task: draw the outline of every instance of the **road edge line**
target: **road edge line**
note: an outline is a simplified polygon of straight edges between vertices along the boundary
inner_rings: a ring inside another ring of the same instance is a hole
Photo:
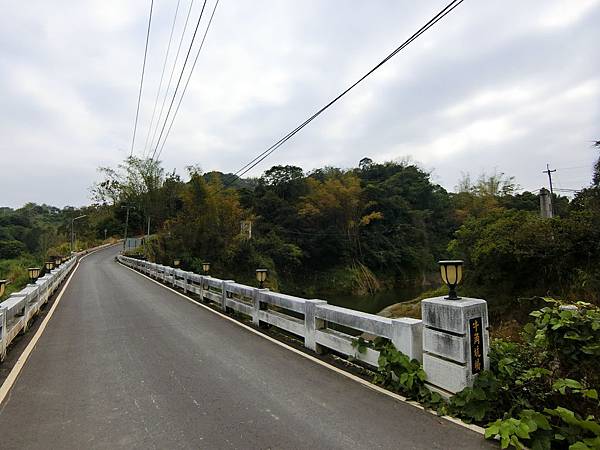
[[[385,389],[367,381],[355,375],[338,368],[309,354],[303,352],[257,330],[227,315],[193,299],[186,295],[138,271],[118,262],[123,267],[143,277],[176,294],[188,301],[205,309],[269,341],[339,374],[356,382],[370,389],[426,412],[439,418],[441,418],[482,435],[486,434],[483,428],[476,425],[466,423],[459,419],[451,416],[439,416],[433,411],[425,408],[416,402],[409,400],[405,397]]]
[[[25,349],[19,357],[8,375],[0,387],[0,407],[15,383],[20,373],[48,324],[66,289],[69,285],[78,268],[79,268],[80,262],[88,256],[96,252],[111,247],[109,246],[97,249],[83,256],[78,260],[76,265],[72,272],[54,301],[48,313],[42,322]]]

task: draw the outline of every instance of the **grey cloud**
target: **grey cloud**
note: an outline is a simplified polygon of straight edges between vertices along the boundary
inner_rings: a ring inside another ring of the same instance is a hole
[[[309,169],[325,164],[353,167],[363,155],[381,160],[411,155],[434,173],[434,179],[451,190],[463,171],[501,170],[515,176],[523,187],[538,188],[544,180],[541,170],[547,161],[558,167],[590,165],[596,155],[587,142],[600,135],[600,63],[595,42],[600,41],[600,1],[525,3],[514,0],[502,2],[466,2],[253,171],[254,176],[275,163],[293,163]],[[266,148],[368,69],[442,7],[442,1],[419,2],[273,1],[234,2],[223,0],[171,135],[161,158],[166,168],[182,170],[187,165],[198,163],[206,170],[235,171],[256,154]],[[17,206],[28,200],[62,205],[87,203],[89,185],[97,178],[96,166],[115,164],[129,153],[148,6],[147,1],[90,0],[83,2],[36,2],[8,6],[0,19],[0,114],[0,154],[4,168],[0,180],[0,204]],[[175,2],[157,1],[136,151],[141,152],[151,114]],[[556,173],[564,187],[580,187],[586,184],[587,171]]]

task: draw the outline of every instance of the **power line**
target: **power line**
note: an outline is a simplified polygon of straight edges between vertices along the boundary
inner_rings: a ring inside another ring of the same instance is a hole
[[[148,130],[144,146],[144,156],[146,155],[148,144],[149,139],[152,128],[159,99],[162,86],[171,46],[173,35],[178,14],[178,12],[181,0],[178,0],[177,3],[174,16],[171,30],[169,40],[161,74],[160,80],[157,91],[154,105],[150,124]]]
[[[556,188],[553,190],[557,191],[572,192],[579,192],[583,189],[578,189],[560,188]]]
[[[154,142],[158,129],[160,125],[164,108],[168,95],[173,77],[177,64],[178,59],[185,34],[194,2],[194,0],[191,0],[190,3],[187,14],[183,29],[178,47],[173,65],[167,85],[161,106],[158,119],[150,143],[148,154],[154,146]]]
[[[584,166],[577,166],[557,168],[557,170],[568,170],[585,169],[592,170],[592,168],[590,165],[586,165]]]
[[[197,53],[190,71],[175,111],[162,143],[161,148],[156,158],[158,160],[163,150],[182,102],[183,98],[184,97],[195,67],[199,56],[204,44],[207,34],[209,30],[215,13],[219,2],[219,0],[217,0],[214,7],[212,12],[206,29],[201,42]]]
[[[464,0],[453,0],[444,8],[409,38],[391,53],[359,79],[327,104],[316,112],[297,127],[267,149],[261,153],[235,173],[229,181],[225,183],[224,188],[226,188],[269,156],[313,120],[330,107],[380,67],[401,51],[454,9],[461,4]]]
[[[173,105],[182,79],[195,39],[198,30],[203,14],[207,1],[208,0],[204,0],[202,8],[194,31],[186,56],[174,93],[172,98],[160,133],[158,138],[156,142],[156,146],[153,152],[151,159],[154,159],[162,136],[164,131]]]
[[[142,91],[145,69],[149,39],[152,18],[153,6],[154,0],[151,0],[151,4],[149,17],[148,24],[144,56],[142,71],[141,76],[140,86],[138,98],[136,114],[131,148],[130,155],[131,157],[133,154],[134,146],[137,128]]]

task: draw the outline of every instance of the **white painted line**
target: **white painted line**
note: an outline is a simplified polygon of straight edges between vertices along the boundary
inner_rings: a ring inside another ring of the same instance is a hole
[[[438,416],[434,411],[426,409],[416,402],[409,400],[405,397],[378,386],[350,373],[336,367],[308,354],[290,346],[247,325],[208,306],[189,297],[174,289],[159,282],[146,275],[119,262],[122,266],[170,291],[203,308],[269,341],[301,356],[311,361],[365,386],[370,389],[397,400],[408,404],[414,407],[446,420],[483,435],[486,431],[481,427],[463,422],[459,419],[449,416]]]
[[[79,266],[80,262],[88,256],[107,247],[101,247],[90,252],[79,259],[70,275],[54,302],[51,308],[33,337],[23,352],[20,356],[0,388],[0,405],[2,404],[5,398],[16,381],[19,374],[27,361],[35,346],[45,329],[60,301],[65,291]]]

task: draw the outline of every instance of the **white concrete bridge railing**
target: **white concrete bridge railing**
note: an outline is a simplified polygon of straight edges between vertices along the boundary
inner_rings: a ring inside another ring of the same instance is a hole
[[[39,312],[42,306],[47,303],[49,299],[55,292],[72,269],[76,263],[77,257],[73,256],[59,267],[50,271],[42,277],[38,278],[36,282],[28,285],[20,291],[12,294],[4,301],[0,305],[0,361],[4,360],[8,347],[19,333],[26,331],[31,321]]]
[[[38,315],[42,306],[46,304],[75,266],[80,258],[92,251],[107,247],[113,244],[104,244],[94,248],[75,253],[59,267],[54,269],[37,279],[35,283],[29,284],[20,291],[11,294],[7,299],[0,303],[0,362],[4,360],[9,346],[18,334],[26,332],[33,318]]]
[[[123,264],[164,283],[198,295],[203,301],[216,303],[223,311],[235,311],[250,318],[256,327],[268,324],[303,338],[305,347],[316,352],[328,349],[353,358],[374,367],[378,367],[379,352],[370,348],[361,353],[352,344],[358,331],[372,336],[390,339],[397,349],[409,357],[423,363],[430,387],[447,396],[456,393],[472,383],[477,374],[488,367],[487,355],[489,346],[487,307],[485,300],[465,298],[451,301],[440,297],[423,301],[423,320],[408,318],[391,319],[346,308],[330,305],[326,301],[317,299],[306,299],[239,284],[232,280],[224,280],[162,265],[119,255],[118,260]]]
[[[216,303],[222,310],[232,310],[251,318],[255,325],[268,324],[303,338],[307,348],[316,351],[327,348],[362,361],[377,368],[379,352],[369,349],[363,353],[358,352],[351,344],[355,337],[349,333],[351,329],[390,339],[398,349],[411,358],[422,361],[422,321],[410,318],[392,319],[327,304],[324,300],[306,299],[239,284],[231,280],[223,280],[127,257],[118,256],[120,262],[158,280],[199,296],[203,301]],[[349,332],[340,331],[345,329]]]

